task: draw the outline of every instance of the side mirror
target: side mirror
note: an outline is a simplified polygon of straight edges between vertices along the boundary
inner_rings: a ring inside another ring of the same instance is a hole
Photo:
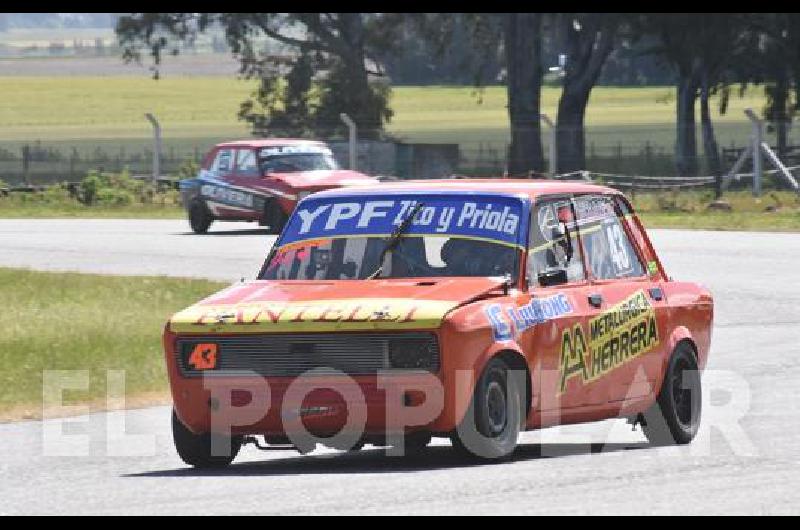
[[[540,286],[544,287],[564,284],[568,282],[568,278],[566,269],[558,268],[551,268],[539,273],[537,278]]]

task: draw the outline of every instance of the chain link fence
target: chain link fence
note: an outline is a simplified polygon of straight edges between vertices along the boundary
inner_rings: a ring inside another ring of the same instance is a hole
[[[508,128],[464,129],[442,127],[438,129],[391,131],[359,131],[359,138],[370,137],[374,139],[357,141],[357,169],[367,173],[398,178],[439,178],[457,174],[476,177],[501,177],[508,172],[509,134]],[[152,175],[153,142],[137,137],[134,141],[108,139],[52,142],[19,140],[0,144],[0,179],[11,185],[78,181],[90,171],[120,172],[126,170],[133,175]],[[690,160],[696,169],[694,174],[681,174],[676,168],[676,131],[674,126],[645,124],[626,126],[588,126],[585,130],[585,162],[581,168],[593,173],[617,176],[645,176],[662,178],[713,177],[703,145],[700,126],[695,132],[697,148],[695,158]],[[218,137],[178,139],[165,137],[160,164],[161,174],[176,176],[190,163],[198,164],[213,145],[226,139]],[[749,121],[720,123],[715,125],[721,171],[727,172],[750,141],[751,127]],[[800,166],[800,132],[790,126],[782,160],[787,167]],[[328,141],[342,167],[349,168],[349,145],[346,137],[339,134],[320,139]],[[541,132],[543,156],[542,172],[548,169],[551,135],[544,125]],[[778,153],[775,131],[767,128],[763,139]],[[753,172],[752,163],[748,160],[740,169],[741,173]]]

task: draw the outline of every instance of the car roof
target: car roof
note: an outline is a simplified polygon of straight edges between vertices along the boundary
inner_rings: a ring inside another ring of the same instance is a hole
[[[489,179],[453,178],[449,179],[435,179],[382,182],[377,189],[374,185],[367,187],[357,186],[330,190],[314,193],[316,197],[359,194],[419,192],[472,192],[524,195],[532,199],[538,196],[576,193],[611,194],[619,195],[619,191],[609,187],[588,183],[584,181],[566,180],[532,179],[507,179],[503,178]]]
[[[217,144],[215,147],[247,147],[256,148],[280,146],[291,145],[301,145],[305,144],[322,145],[326,145],[325,143],[317,140],[290,138],[256,138],[252,139],[248,139],[229,141]]]

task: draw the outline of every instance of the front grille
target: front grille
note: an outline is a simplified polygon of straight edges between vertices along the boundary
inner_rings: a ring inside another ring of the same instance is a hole
[[[184,376],[197,376],[202,374],[233,375],[253,372],[265,376],[297,376],[311,369],[324,369],[331,372],[339,371],[349,375],[365,375],[374,374],[381,370],[391,369],[389,341],[412,341],[420,346],[422,353],[430,358],[424,369],[436,373],[439,368],[439,346],[435,335],[431,333],[337,333],[333,334],[317,333],[312,334],[277,334],[217,337],[195,337],[177,340],[176,351],[179,366]],[[198,370],[188,363],[196,344],[210,343],[217,344],[216,367],[210,370]]]

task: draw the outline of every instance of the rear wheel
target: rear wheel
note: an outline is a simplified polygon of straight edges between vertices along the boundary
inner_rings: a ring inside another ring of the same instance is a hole
[[[644,414],[643,431],[652,445],[686,444],[692,441],[698,431],[701,417],[701,381],[696,359],[692,347],[686,343],[680,343],[671,356],[657,401]]]
[[[460,452],[485,459],[497,459],[510,456],[516,448],[518,438],[524,417],[522,393],[520,389],[521,383],[514,373],[510,373],[507,365],[502,359],[494,358],[487,365],[476,386],[472,401],[464,419],[451,438],[454,448]]]
[[[276,201],[267,201],[265,206],[264,219],[264,224],[268,226],[268,233],[276,235],[280,234],[288,220],[288,216]]]
[[[205,234],[208,230],[214,219],[204,202],[196,200],[191,203],[189,210],[189,220],[192,230],[197,234]]]
[[[187,464],[199,468],[219,468],[228,466],[237,455],[242,445],[243,437],[239,436],[228,437],[209,433],[197,434],[192,433],[179,419],[173,409],[172,416],[172,429],[174,445],[180,458]],[[220,448],[230,447],[228,454],[216,454]]]

